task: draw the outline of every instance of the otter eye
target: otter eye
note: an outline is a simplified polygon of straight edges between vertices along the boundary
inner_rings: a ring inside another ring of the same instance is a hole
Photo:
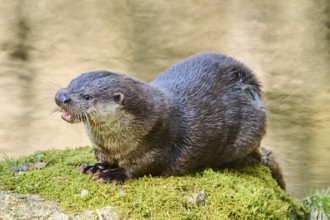
[[[88,100],[92,99],[92,96],[88,95],[84,95],[83,98],[83,99]]]

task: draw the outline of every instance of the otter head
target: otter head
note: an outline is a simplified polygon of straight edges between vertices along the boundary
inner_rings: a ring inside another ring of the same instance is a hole
[[[120,111],[124,97],[123,93],[121,93],[117,86],[120,75],[105,71],[97,71],[82,74],[71,81],[67,87],[59,90],[55,96],[55,102],[60,107],[62,114],[62,119],[70,123],[76,123],[80,122],[91,123],[108,122],[110,118],[114,118]]]

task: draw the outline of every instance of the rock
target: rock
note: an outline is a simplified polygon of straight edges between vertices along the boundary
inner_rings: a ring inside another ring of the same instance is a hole
[[[80,215],[73,215],[66,213],[65,214],[61,208],[60,209],[57,202],[45,200],[41,197],[36,195],[26,194],[18,194],[4,191],[0,191],[0,219],[13,219],[17,220],[24,219],[34,219],[67,220],[71,219],[76,220],[89,220],[106,219],[108,220],[117,219],[117,214],[114,212],[112,207],[106,207],[101,209],[93,210],[86,210]]]

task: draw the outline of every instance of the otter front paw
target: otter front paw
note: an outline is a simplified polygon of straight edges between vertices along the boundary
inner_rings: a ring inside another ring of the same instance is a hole
[[[108,165],[104,163],[97,163],[93,165],[89,164],[83,164],[80,168],[80,173],[83,174],[88,174],[92,175],[98,172],[100,172],[108,168]]]
[[[113,169],[109,169],[94,173],[93,179],[97,181],[98,182],[103,183],[112,182],[113,184],[117,184],[122,183],[129,178],[126,174],[125,169],[121,168],[117,168]]]

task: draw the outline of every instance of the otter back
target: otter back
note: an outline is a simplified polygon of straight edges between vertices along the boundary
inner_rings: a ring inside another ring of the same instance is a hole
[[[154,80],[151,84],[164,89],[173,97],[182,109],[183,115],[181,116],[184,120],[186,125],[187,144],[181,152],[180,164],[187,163],[189,167],[219,166],[231,162],[242,159],[254,151],[259,147],[262,136],[265,134],[266,122],[267,117],[265,107],[261,98],[259,83],[249,69],[242,64],[233,59],[223,55],[211,54],[201,54],[193,57],[174,66]]]

